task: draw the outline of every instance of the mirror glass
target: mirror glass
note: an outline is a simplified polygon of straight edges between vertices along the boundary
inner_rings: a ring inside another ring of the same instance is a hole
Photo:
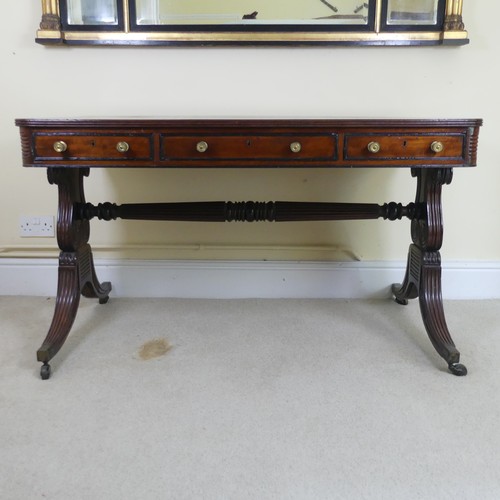
[[[117,0],[67,0],[67,23],[70,25],[92,25],[97,26],[118,25],[118,17]]]
[[[387,25],[434,25],[437,23],[438,13],[438,0],[388,0],[387,19]]]
[[[135,0],[136,25],[171,25],[254,24],[280,24],[359,25],[367,25],[370,3],[376,0],[369,0],[365,2],[357,0],[183,0]]]

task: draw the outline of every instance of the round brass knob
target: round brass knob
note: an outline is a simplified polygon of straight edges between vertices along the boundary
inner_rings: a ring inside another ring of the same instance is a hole
[[[53,146],[53,148],[56,152],[61,153],[66,151],[67,149],[67,144],[63,141],[56,141]]]
[[[379,143],[374,141],[372,141],[367,145],[367,149],[372,153],[377,153],[379,152],[381,148]]]
[[[128,143],[124,141],[120,141],[119,143],[118,141],[116,148],[118,152],[123,153],[129,151],[130,147]]]
[[[292,142],[290,145],[290,149],[293,153],[297,153],[301,151],[301,143],[299,142]]]
[[[443,151],[444,150],[444,146],[442,142],[438,141],[433,141],[435,142],[432,142],[430,147],[433,152],[435,153],[439,153]]]
[[[203,153],[207,151],[208,149],[208,143],[205,141],[201,141],[197,143],[196,148],[198,152]]]

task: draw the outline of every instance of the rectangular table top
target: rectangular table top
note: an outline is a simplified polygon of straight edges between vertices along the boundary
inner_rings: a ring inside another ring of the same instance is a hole
[[[121,119],[18,119],[15,124],[20,127],[22,141],[23,165],[38,167],[180,168],[257,167],[324,167],[328,168],[379,167],[468,167],[476,164],[478,134],[482,121],[478,119],[410,119],[380,119],[164,119],[125,118]]]

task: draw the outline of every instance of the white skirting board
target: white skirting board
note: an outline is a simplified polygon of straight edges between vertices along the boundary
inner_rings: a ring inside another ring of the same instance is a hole
[[[111,281],[113,288],[110,296],[121,297],[233,298],[389,298],[391,284],[403,280],[406,262],[294,262],[260,261],[206,261],[110,260],[95,261],[97,275],[101,281]],[[57,287],[57,259],[52,259],[0,258],[0,295],[55,296]],[[500,262],[454,262],[443,264],[443,299],[479,299],[500,298]]]

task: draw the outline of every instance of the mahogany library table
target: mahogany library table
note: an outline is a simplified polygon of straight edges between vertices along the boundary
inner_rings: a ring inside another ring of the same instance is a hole
[[[409,248],[407,268],[402,284],[392,285],[395,301],[401,304],[418,297],[424,326],[432,343],[454,375],[467,374],[446,324],[442,301],[440,251],[443,233],[441,188],[452,181],[453,167],[475,167],[479,132],[482,121],[478,119],[389,120],[337,120],[321,119],[240,120],[86,119],[17,119],[16,124],[20,127],[23,166],[47,168],[48,182],[59,187],[57,238],[60,249],[57,296],[54,314],[47,336],[37,353],[42,379],[49,379],[51,371],[49,362],[63,345],[75,319],[81,295],[98,299],[103,305],[108,299],[112,284],[98,282],[89,243],[90,220],[96,217],[101,220],[124,219],[175,221],[291,221],[377,219],[410,219],[412,243]],[[296,202],[291,201],[259,202],[204,202],[117,204],[106,202],[95,205],[85,202],[84,180],[93,168],[226,168],[282,168],[284,177],[288,168],[409,168],[417,183],[415,202],[406,204],[391,202],[380,205],[372,203]]]

